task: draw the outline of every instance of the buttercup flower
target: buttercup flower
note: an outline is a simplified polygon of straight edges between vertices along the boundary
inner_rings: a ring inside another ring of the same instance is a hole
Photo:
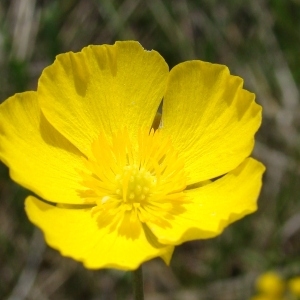
[[[281,300],[298,299],[300,295],[300,276],[297,276],[290,279],[288,281],[282,278],[278,273],[273,271],[269,271],[261,275],[257,278],[255,286],[256,286],[256,291],[259,293],[251,298],[251,300]]]
[[[297,277],[291,278],[288,282],[288,287],[290,292],[297,297],[300,297],[300,276],[295,276]]]
[[[138,42],[126,41],[113,45],[91,46],[84,48],[81,52],[58,55],[54,63],[44,70],[39,80],[37,91],[16,94],[0,105],[0,159],[9,167],[11,178],[41,197],[30,196],[26,199],[25,208],[30,220],[44,231],[46,242],[64,255],[82,262],[88,268],[94,269],[108,267],[129,270],[135,269],[143,262],[155,257],[160,257],[168,264],[175,246],[190,240],[210,238],[220,234],[229,224],[256,210],[256,202],[261,186],[261,178],[264,168],[262,164],[249,157],[254,146],[254,135],[261,123],[261,107],[255,103],[253,94],[242,88],[243,82],[241,78],[230,75],[227,67],[200,61],[188,61],[175,66],[170,72],[164,59],[155,51],[145,51]],[[161,120],[156,115],[161,101],[163,103]]]
[[[285,287],[286,283],[285,282],[278,273],[271,271],[265,273],[258,277],[256,281],[256,287],[257,291],[267,297],[268,296],[271,300],[282,299],[286,286]]]

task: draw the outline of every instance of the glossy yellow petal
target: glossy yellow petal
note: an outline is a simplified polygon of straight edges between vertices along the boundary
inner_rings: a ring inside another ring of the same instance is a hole
[[[231,223],[256,210],[257,206],[256,202],[258,197],[261,186],[261,178],[265,168],[262,164],[252,158],[248,158],[236,169],[219,179],[211,183],[195,189],[186,190],[186,193],[189,198],[190,203],[184,205],[185,211],[179,214],[170,216],[169,226],[164,228],[155,224],[148,224],[149,227],[161,243],[177,245],[189,240],[210,238],[219,234]]]
[[[147,228],[143,228],[140,222],[132,224],[126,216],[113,228],[110,226],[99,226],[95,218],[92,218],[91,209],[75,209],[55,207],[45,203],[33,197],[27,197],[25,207],[29,220],[42,229],[45,235],[45,239],[50,246],[60,251],[62,255],[69,257],[82,262],[88,268],[94,269],[105,268],[114,268],[126,270],[136,269],[141,263],[155,257],[160,256],[168,263],[173,250],[173,246],[165,246],[158,243],[151,232]]]
[[[254,102],[254,94],[242,89],[243,82],[241,78],[230,75],[227,67],[200,61],[190,61],[178,65],[171,70],[166,93],[164,100],[162,119],[162,130],[168,135],[173,136],[173,144],[185,159],[185,166],[189,176],[189,184],[217,177],[235,168],[251,153],[254,143],[254,135],[261,123],[261,107]]]
[[[101,131],[110,134],[126,127],[132,137],[136,137],[140,127],[150,128],[158,107],[164,95],[168,73],[168,67],[163,58],[155,51],[145,51],[139,43],[128,41],[126,42],[117,42],[113,45],[90,46],[77,53],[69,53],[58,55],[54,63],[44,70],[38,84],[38,96],[42,110],[49,121],[56,128],[85,154],[90,155],[90,145],[97,137]]]
[[[34,192],[45,199],[55,202],[72,203],[82,203],[81,199],[78,195],[77,191],[83,187],[79,184],[80,178],[78,172],[82,167],[83,163],[81,158],[82,154],[67,140],[52,127],[41,113],[38,104],[36,92],[25,92],[27,93],[18,94],[8,99],[0,105],[0,159],[9,167],[11,176],[15,181]]]

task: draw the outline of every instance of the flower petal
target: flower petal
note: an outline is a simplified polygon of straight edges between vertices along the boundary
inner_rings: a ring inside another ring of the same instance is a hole
[[[129,130],[131,137],[136,137],[138,130],[142,127],[150,128],[165,91],[168,72],[168,67],[163,58],[155,51],[145,51],[139,43],[129,41],[125,42],[117,42],[113,45],[91,46],[84,48],[81,52],[58,55],[54,63],[43,71],[38,86],[38,95],[41,107],[43,112],[52,125],[84,153],[89,156],[91,143],[95,140],[101,131],[109,135],[125,127]]]
[[[226,66],[216,65],[200,61],[190,61],[178,65],[171,70],[166,93],[164,98],[162,120],[162,130],[168,135],[173,136],[173,144],[184,158],[186,170],[189,175],[189,184],[217,177],[224,174],[238,166],[252,151],[254,143],[254,135],[261,123],[261,107],[254,102],[254,94],[242,89],[243,82],[241,78],[230,75]]]
[[[236,169],[219,179],[211,183],[195,189],[185,191],[191,202],[183,206],[187,209],[181,214],[170,216],[170,226],[165,228],[160,227],[154,224],[148,224],[149,227],[161,243],[177,245],[189,240],[210,238],[219,234],[231,223],[256,210],[257,206],[256,202],[261,188],[261,178],[265,168],[261,163],[249,157]]]
[[[36,92],[25,92],[27,93],[18,94],[8,99],[0,105],[0,158],[10,169],[11,176],[15,181],[34,192],[43,198],[53,202],[74,203],[74,204],[83,203],[77,192],[82,187],[79,183],[80,179],[78,171],[82,169],[83,163],[81,158],[82,154],[67,140],[52,127],[41,113],[38,104]]]
[[[130,228],[130,220],[125,217],[119,229],[112,230],[107,226],[99,227],[95,219],[91,217],[91,209],[71,209],[52,206],[31,196],[26,199],[25,208],[30,221],[42,229],[45,235],[45,239],[50,246],[60,251],[62,255],[67,256],[82,262],[86,267],[91,269],[106,268],[114,268],[128,270],[136,269],[141,263],[155,257],[160,256],[168,263],[173,250],[173,246],[165,246],[155,242],[150,241],[149,237],[142,228],[140,223],[138,223],[140,227]],[[131,234],[133,230],[135,233]]]

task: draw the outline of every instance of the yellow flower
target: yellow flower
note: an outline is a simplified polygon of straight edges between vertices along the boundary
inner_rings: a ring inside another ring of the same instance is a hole
[[[256,287],[257,291],[258,291],[264,295],[270,297],[270,299],[281,299],[284,293],[285,289],[285,283],[278,273],[271,271],[265,273],[258,277],[257,281],[256,282]]]
[[[271,295],[259,294],[261,295],[257,295],[250,298],[250,300],[284,300],[286,299],[279,297],[281,298],[270,296]]]
[[[298,297],[300,297],[300,276],[298,276],[293,278],[288,281],[288,287],[292,294]]]
[[[164,59],[155,51],[145,51],[139,43],[130,41],[107,45],[86,47],[81,52],[58,55],[54,63],[43,71],[38,83],[37,91],[27,92],[11,97],[0,106],[0,158],[10,169],[11,178],[32,191],[44,201],[31,196],[26,199],[26,211],[30,220],[43,230],[47,243],[65,255],[82,262],[90,269],[109,267],[128,270],[137,268],[141,263],[155,257],[160,257],[168,264],[175,246],[190,240],[211,238],[219,234],[231,223],[256,210],[256,202],[261,186],[261,177],[264,170],[263,164],[249,157],[254,146],[254,135],[261,123],[261,107],[254,102],[254,95],[242,88],[243,79],[231,75],[225,66],[198,61],[190,61],[177,65],[170,72]],[[158,130],[150,129],[163,98],[162,118]]]

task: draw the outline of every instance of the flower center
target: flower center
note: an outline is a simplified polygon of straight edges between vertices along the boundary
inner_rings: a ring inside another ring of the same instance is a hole
[[[147,200],[148,197],[155,188],[157,183],[157,180],[155,176],[151,175],[151,173],[147,171],[143,168],[139,169],[137,166],[133,165],[134,166],[125,166],[122,173],[116,175],[116,188],[115,193],[122,198],[124,202],[133,203],[141,203]]]
[[[167,218],[175,212],[180,212],[183,204],[187,201],[183,192],[186,187],[186,178],[183,161],[179,158],[177,153],[172,146],[169,138],[163,137],[161,132],[152,130],[148,133],[142,130],[135,139],[131,138],[127,130],[120,131],[111,138],[107,138],[104,134],[100,134],[98,138],[92,145],[92,152],[93,156],[86,160],[87,173],[82,174],[83,186],[87,189],[81,193],[86,203],[95,204],[92,210],[92,216],[96,216],[99,223],[112,224],[118,222],[126,214],[130,214],[130,220],[135,223],[138,219],[142,223],[153,222],[160,224],[165,223]]]

